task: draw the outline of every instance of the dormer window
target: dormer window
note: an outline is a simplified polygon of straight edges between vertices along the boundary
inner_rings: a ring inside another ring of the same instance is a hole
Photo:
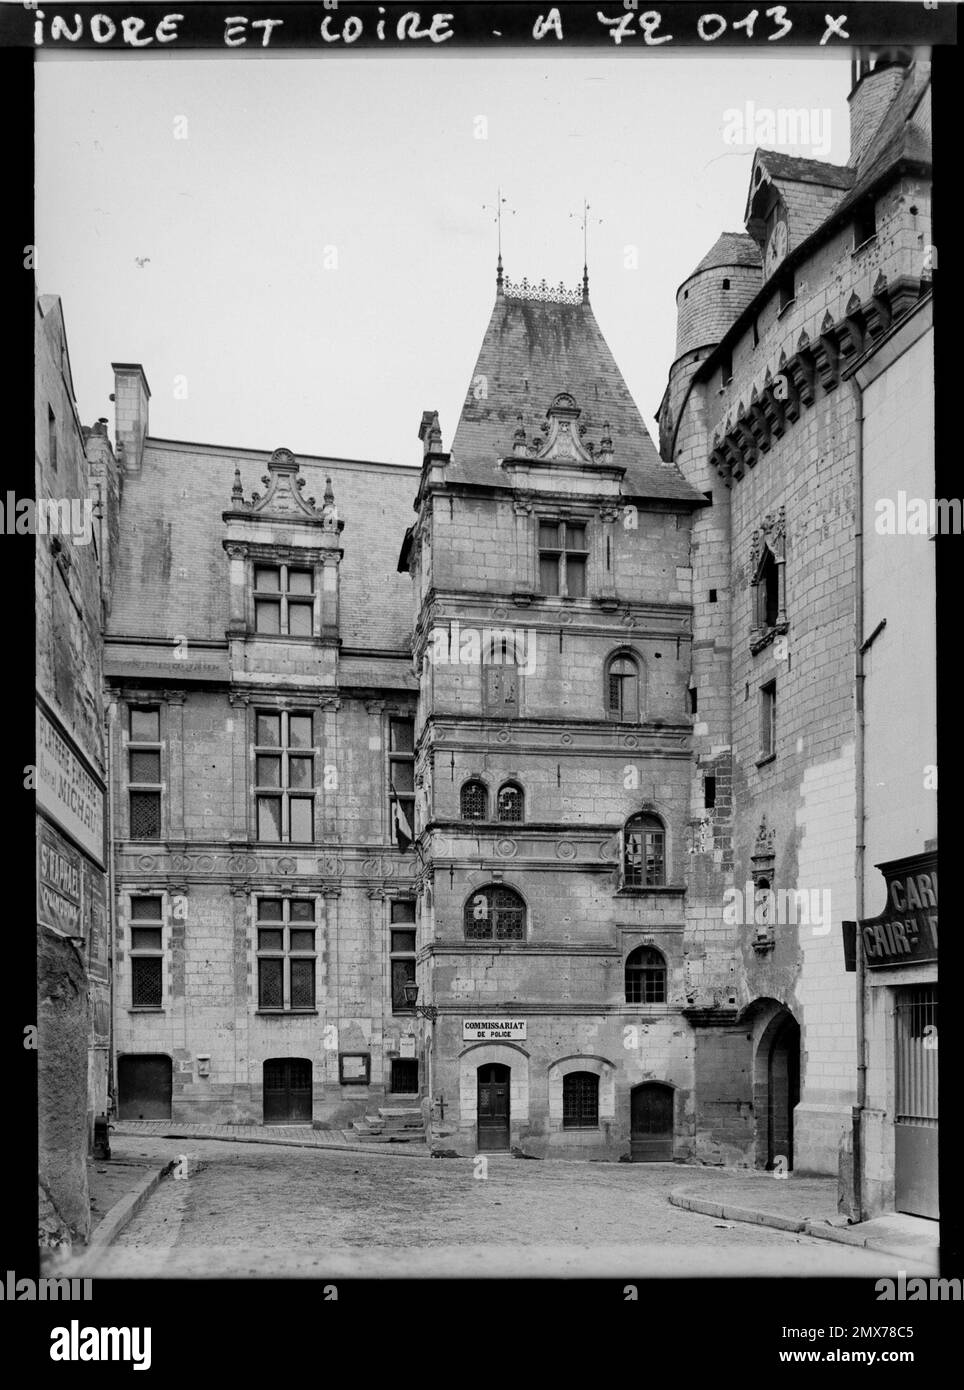
[[[281,564],[277,565],[256,565],[254,571],[255,631],[260,634],[299,637],[310,637],[314,635],[314,578],[312,569]]]

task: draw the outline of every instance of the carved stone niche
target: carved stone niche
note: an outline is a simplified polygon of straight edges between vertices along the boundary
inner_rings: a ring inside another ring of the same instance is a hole
[[[764,813],[759,827],[751,860],[751,877],[754,887],[753,919],[755,934],[752,942],[753,950],[762,957],[773,950],[775,944],[772,891],[774,878],[775,856],[775,830],[768,829]],[[763,907],[766,920],[757,922],[757,907]]]

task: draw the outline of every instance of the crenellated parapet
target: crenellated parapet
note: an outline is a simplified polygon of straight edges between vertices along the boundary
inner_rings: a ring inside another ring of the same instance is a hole
[[[781,350],[776,375],[767,369],[761,385],[752,388],[748,401],[742,401],[726,417],[713,436],[709,460],[728,487],[743,476],[800,417],[802,411],[815,405],[819,393],[830,394],[839,384],[848,366],[889,330],[929,286],[925,281],[904,275],[891,281],[881,272],[864,301],[854,292],[847,301],[843,314],[835,318],[828,310],[815,337],[802,330],[791,353]]]

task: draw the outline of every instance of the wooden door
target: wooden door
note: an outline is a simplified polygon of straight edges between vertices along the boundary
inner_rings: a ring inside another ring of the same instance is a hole
[[[312,1119],[312,1088],[311,1063],[308,1059],[288,1058],[284,1059],[269,1059],[264,1063],[263,1080],[263,1123],[310,1123]]]
[[[631,1157],[633,1162],[671,1161],[673,1156],[674,1120],[674,1089],[664,1083],[652,1082],[636,1086],[631,1093]]]
[[[506,1065],[490,1064],[478,1069],[478,1150],[507,1150],[509,1146],[509,1092],[510,1070]]]

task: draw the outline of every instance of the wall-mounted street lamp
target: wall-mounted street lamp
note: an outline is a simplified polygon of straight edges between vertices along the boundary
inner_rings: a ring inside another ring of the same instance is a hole
[[[416,1003],[420,987],[414,982],[405,983],[404,990],[406,1004],[411,1007],[416,1015],[427,1019],[431,1022],[435,1021],[438,1015],[438,1008],[433,1005],[420,1005]]]

